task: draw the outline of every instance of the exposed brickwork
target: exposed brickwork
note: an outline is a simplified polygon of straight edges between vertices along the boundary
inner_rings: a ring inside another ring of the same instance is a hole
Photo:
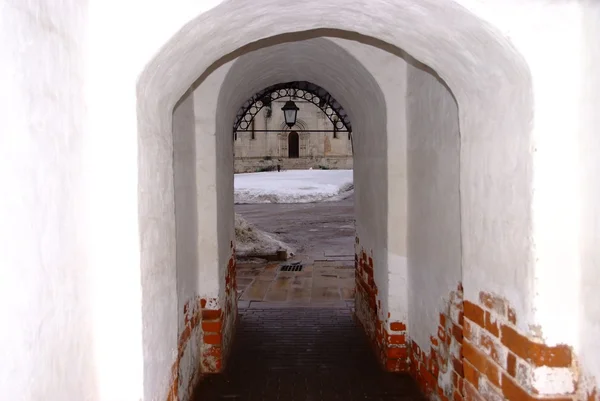
[[[184,383],[184,375],[182,371],[182,360],[186,349],[194,343],[196,346],[190,349],[198,349],[202,336],[200,325],[202,313],[201,301],[198,297],[185,303],[183,310],[184,318],[184,328],[180,334],[178,341],[178,351],[176,359],[172,367],[172,376],[170,389],[167,397],[167,401],[189,400],[192,396],[192,391],[199,381],[201,376],[201,372],[198,366],[192,366],[192,370],[187,376],[187,383]],[[198,360],[200,355],[192,355],[192,360]]]
[[[390,314],[385,320],[381,316],[381,301],[378,297],[378,290],[374,278],[373,257],[367,255],[366,251],[362,250],[355,255],[356,296],[355,301],[357,320],[363,328],[371,342],[376,354],[385,370],[393,372],[408,372],[408,355],[406,325],[404,322],[389,322]],[[357,246],[360,240],[356,237]]]
[[[236,278],[235,269],[236,265],[235,254],[235,250],[232,242],[230,246],[232,253],[228,262],[225,277],[225,288],[224,299],[222,308],[218,308],[219,302],[216,300],[202,300],[202,329],[204,334],[202,346],[202,373],[218,373],[223,370],[228,351],[229,351],[235,328],[235,323],[237,314],[236,291]]]
[[[465,301],[464,306],[465,315],[463,352],[465,363],[465,371],[470,371],[465,376],[472,390],[484,400],[505,399],[511,401],[545,400],[550,401],[568,401],[582,399],[575,394],[576,372],[571,348],[565,345],[548,346],[521,333],[516,326],[517,316],[506,300],[493,294],[481,292],[477,303]],[[573,376],[572,382],[562,383],[562,387],[554,385],[555,391],[550,394],[547,390],[544,395],[540,395],[541,390],[534,379],[535,369],[542,367],[554,368],[553,372],[563,377]]]
[[[228,262],[225,278],[225,293],[224,302],[220,303],[218,298],[204,298],[196,297],[185,304],[183,309],[184,319],[184,328],[179,336],[177,357],[172,368],[172,376],[170,389],[166,401],[176,401],[193,399],[193,390],[197,385],[202,375],[219,373],[224,369],[224,365],[234,332],[237,313],[236,295],[235,252],[231,243],[232,255]],[[200,361],[197,366],[192,362],[191,370],[185,378],[182,371],[182,360],[187,349],[199,351],[199,355],[192,355],[192,361]],[[225,305],[220,309],[219,304]]]
[[[456,290],[451,293],[445,309],[439,316],[439,326],[436,334],[430,337],[429,350],[422,350],[415,341],[410,341],[410,373],[417,382],[422,392],[431,399],[460,401],[464,400],[464,378],[466,373],[463,367],[462,353],[463,331],[462,325],[463,321],[463,291],[460,284]]]

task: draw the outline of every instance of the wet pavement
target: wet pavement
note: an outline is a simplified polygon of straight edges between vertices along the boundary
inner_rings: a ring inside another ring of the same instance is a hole
[[[362,332],[353,321],[351,308],[289,307],[291,308],[241,309],[232,352],[223,374],[206,376],[197,390],[195,401],[207,401],[228,400],[234,401],[273,400],[297,401],[338,400],[423,401],[411,379],[404,375],[382,372]]]
[[[279,239],[292,246],[296,251],[295,257],[308,262],[320,260],[327,260],[354,259],[355,230],[354,205],[354,195],[342,201],[314,203],[280,204],[249,204],[235,205],[235,212],[240,214],[249,222],[266,232],[276,234]]]
[[[305,263],[302,259],[280,262],[246,263],[239,261],[236,266],[236,278],[239,301],[290,303],[298,305],[350,301],[354,299],[355,289],[354,258],[347,260],[325,261],[316,261]],[[287,266],[291,271],[284,271]]]

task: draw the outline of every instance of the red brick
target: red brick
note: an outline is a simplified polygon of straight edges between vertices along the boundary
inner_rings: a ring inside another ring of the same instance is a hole
[[[390,329],[393,331],[406,331],[406,326],[404,323],[400,322],[392,322],[390,325]]]
[[[205,334],[204,337],[204,342],[205,344],[216,345],[220,345],[222,337],[221,334]]]
[[[472,384],[467,382],[466,384],[465,382],[465,388],[464,401],[486,401],[479,393],[476,388]]]
[[[203,310],[202,311],[202,319],[205,320],[216,320],[220,318],[221,316],[221,310],[213,310],[205,309]]]
[[[572,355],[570,347],[562,344],[552,347],[531,341],[511,327],[503,324],[501,329],[502,337],[502,343],[515,354],[536,366],[561,367],[571,367],[572,363]]]
[[[388,336],[388,340],[390,344],[394,344],[399,345],[399,344],[403,345],[406,343],[405,339],[405,335],[399,335],[401,334],[397,335],[390,335]]]
[[[500,330],[499,325],[497,321],[492,321],[492,315],[489,311],[485,311],[485,326],[484,328],[489,332],[496,337],[500,337]]]
[[[476,370],[474,366],[467,361],[463,361],[464,375],[464,379],[468,382],[472,383],[474,386],[478,386],[479,379],[480,375],[479,371]]]
[[[476,369],[482,374],[486,376],[492,383],[497,385],[499,381],[500,370],[497,365],[487,358],[487,356],[478,350],[469,342],[465,342],[463,345],[463,351],[465,360],[468,360],[473,366]]]
[[[202,321],[202,329],[204,332],[208,332],[217,333],[221,331],[222,326],[222,322],[219,320],[215,321]]]
[[[516,377],[516,358],[514,354],[510,352],[509,351],[507,358],[507,370],[509,374],[513,377]]]
[[[453,336],[459,343],[463,341],[463,332],[462,327],[456,324],[453,324],[452,330],[452,334]]]
[[[462,377],[464,376],[463,361],[463,360],[458,359],[453,356],[451,356],[452,360],[452,363],[454,371],[460,376]]]
[[[394,348],[388,348],[387,353],[387,357],[393,359],[406,359],[408,356],[408,352],[406,348],[404,347],[398,347]]]
[[[464,316],[476,324],[483,328],[484,326],[484,312],[479,306],[472,303],[468,301],[464,301]]]

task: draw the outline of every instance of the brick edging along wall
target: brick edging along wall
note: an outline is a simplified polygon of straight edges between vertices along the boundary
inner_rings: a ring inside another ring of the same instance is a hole
[[[359,253],[355,254],[355,278],[356,282],[355,315],[356,320],[363,328],[369,339],[380,362],[385,370],[395,372],[408,371],[408,357],[406,323],[397,321],[390,322],[390,313],[384,321],[380,316],[381,312],[381,301],[378,297],[378,289],[374,279],[374,264],[372,256],[368,256],[365,250],[361,249]],[[356,244],[359,245],[359,238],[356,236]]]
[[[415,342],[411,341],[410,360],[410,372],[429,399],[461,401],[498,401],[502,400],[517,401],[600,401],[597,390],[586,391],[578,386],[578,368],[571,347],[564,345],[549,346],[528,337],[516,328],[517,318],[515,311],[504,298],[480,291],[478,303],[462,300],[462,288],[459,284],[458,290],[450,294],[447,312],[440,314],[440,322],[437,335],[430,338],[430,352],[423,352]],[[542,394],[542,385],[553,379],[571,377],[572,381],[558,380]],[[540,372],[548,375],[539,384],[534,381],[534,371],[541,368]]]
[[[549,346],[529,337],[517,329],[517,317],[515,311],[504,298],[481,291],[477,302],[464,301],[462,284],[450,293],[444,311],[440,312],[438,330],[430,337],[429,350],[421,349],[418,344],[407,336],[404,322],[390,322],[379,317],[381,305],[373,275],[373,260],[363,249],[355,255],[356,273],[356,318],[365,331],[384,369],[394,372],[409,372],[418,383],[423,393],[433,400],[474,401],[532,401],[536,400],[553,401],[600,401],[599,391],[578,388],[578,368],[571,347],[565,345]],[[562,380],[545,389],[541,387],[551,379],[572,377],[572,381]],[[537,384],[534,379],[536,371],[548,375]]]
[[[219,302],[218,298],[204,298],[196,297],[186,302],[183,310],[185,326],[179,338],[177,357],[172,367],[170,388],[167,397],[167,401],[193,400],[193,392],[202,375],[222,372],[234,333],[237,314],[236,295],[235,250],[231,242],[231,255],[226,269],[225,282],[225,297],[223,308],[218,308]],[[181,364],[185,351],[193,342],[197,345],[190,349],[199,349],[200,354],[191,358],[199,358],[199,366],[193,366],[186,383],[181,382],[184,380],[181,370]],[[179,387],[186,388],[186,394],[180,394]]]

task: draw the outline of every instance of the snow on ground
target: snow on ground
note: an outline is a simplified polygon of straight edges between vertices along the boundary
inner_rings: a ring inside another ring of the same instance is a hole
[[[280,250],[286,250],[290,256],[295,251],[288,245],[279,240],[274,234],[270,234],[259,229],[245,220],[242,216],[236,213],[235,218],[236,254],[239,256],[245,256],[261,254],[273,254]]]
[[[234,199],[236,204],[269,203],[306,203],[341,200],[351,195],[353,190],[353,170],[287,170],[279,172],[275,171],[269,172],[235,174],[235,181]]]

